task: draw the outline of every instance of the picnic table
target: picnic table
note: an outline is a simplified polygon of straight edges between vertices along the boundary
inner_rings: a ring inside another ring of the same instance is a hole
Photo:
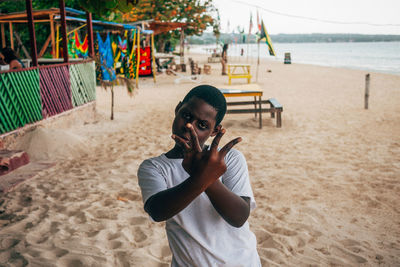
[[[262,113],[267,112],[271,114],[271,118],[274,118],[276,113],[276,127],[280,128],[282,124],[281,121],[281,113],[283,109],[282,105],[274,98],[271,98],[267,100],[262,100],[263,91],[259,90],[252,90],[230,89],[219,89],[226,98],[233,97],[254,97],[254,101],[243,101],[227,102],[227,107],[234,106],[248,106],[252,104],[253,108],[228,109],[226,114],[235,114],[254,113],[255,117],[259,116],[259,128],[262,129]],[[261,104],[269,104],[269,108],[263,108]]]
[[[240,78],[245,78],[247,79],[247,83],[250,84],[251,80],[250,68],[250,64],[227,64],[228,68],[229,86],[231,83],[231,79]]]

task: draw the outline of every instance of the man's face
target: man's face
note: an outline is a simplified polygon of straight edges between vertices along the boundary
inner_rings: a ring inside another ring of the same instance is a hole
[[[194,97],[184,104],[179,103],[175,111],[175,117],[172,128],[172,133],[186,140],[191,147],[191,136],[189,131],[187,127],[186,128],[187,123],[191,123],[198,137],[199,143],[202,147],[209,137],[217,134],[218,130],[216,127],[216,120],[217,110],[203,100],[196,97]]]

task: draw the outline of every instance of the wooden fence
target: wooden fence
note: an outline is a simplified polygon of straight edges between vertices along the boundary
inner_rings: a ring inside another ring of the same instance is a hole
[[[95,100],[95,68],[93,60],[88,62],[41,66],[34,68],[6,72],[0,73],[0,134],[6,133],[29,124],[63,112],[84,104]]]

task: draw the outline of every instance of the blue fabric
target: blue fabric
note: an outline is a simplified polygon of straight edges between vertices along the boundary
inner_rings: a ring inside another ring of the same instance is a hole
[[[109,33],[107,33],[107,37],[105,42],[103,42],[103,41],[99,33],[100,32],[97,32],[97,36],[98,42],[100,61],[102,64],[100,68],[101,68],[102,74],[102,80],[107,81],[114,81],[116,78],[115,70],[114,69],[114,62]],[[103,64],[107,66],[105,68]]]

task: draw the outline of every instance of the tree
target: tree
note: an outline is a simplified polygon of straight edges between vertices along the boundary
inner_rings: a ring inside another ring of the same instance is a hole
[[[141,0],[129,13],[119,14],[123,22],[133,22],[147,20],[151,20],[169,22],[183,22],[188,24],[184,31],[185,36],[197,35],[201,35],[206,28],[210,26],[219,33],[219,19],[213,18],[214,13],[218,12],[216,8],[213,5],[211,0],[206,1],[194,0],[166,1],[158,0]],[[163,51],[165,41],[171,41],[172,44],[176,43],[181,34],[179,30],[175,30],[170,33],[166,33],[156,36],[156,45],[158,51]]]

